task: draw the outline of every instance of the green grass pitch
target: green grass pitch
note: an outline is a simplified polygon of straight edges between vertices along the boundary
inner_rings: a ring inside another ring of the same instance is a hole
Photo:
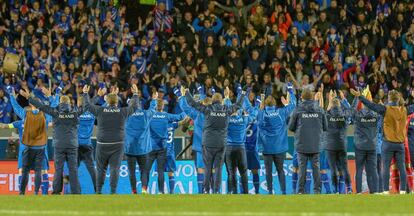
[[[136,195],[82,195],[80,196],[0,196],[0,215],[80,215],[132,215],[181,216],[253,216],[272,216],[293,215],[308,216],[331,215],[338,216],[347,215],[414,215],[414,195],[385,196],[379,195],[304,195],[277,196],[257,195]]]

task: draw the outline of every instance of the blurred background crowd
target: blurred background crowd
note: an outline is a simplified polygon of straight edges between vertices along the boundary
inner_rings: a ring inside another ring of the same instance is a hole
[[[29,89],[40,97],[44,97],[39,89],[44,86],[68,95],[76,101],[85,83],[92,86],[90,93],[93,97],[100,87],[113,88],[118,86],[120,100],[123,106],[131,95],[129,88],[131,84],[137,84],[140,89],[142,105],[147,107],[152,92],[156,90],[166,103],[166,112],[175,113],[181,112],[172,89],[180,85],[187,85],[192,93],[196,93],[199,85],[203,86],[208,94],[222,91],[228,86],[234,90],[239,85],[252,87],[254,94],[264,93],[279,98],[286,92],[286,84],[292,81],[298,94],[304,88],[318,89],[323,84],[325,93],[334,90],[364,89],[368,85],[375,100],[382,101],[389,90],[396,89],[403,94],[408,103],[414,101],[410,93],[414,86],[414,1],[403,0],[216,0],[41,0],[5,0],[0,2],[0,67],[7,52],[19,55],[23,61],[23,69],[20,73],[12,74],[5,73],[0,69],[0,122],[8,123],[15,119],[8,97],[8,87]],[[22,96],[17,99],[23,106],[28,103]]]

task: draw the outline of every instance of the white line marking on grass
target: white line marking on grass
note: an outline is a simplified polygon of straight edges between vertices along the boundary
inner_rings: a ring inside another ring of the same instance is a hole
[[[173,216],[177,215],[184,216],[220,216],[224,215],[229,216],[289,216],[293,215],[308,216],[349,216],[353,215],[374,216],[378,216],[382,215],[387,216],[411,216],[414,214],[410,213],[403,214],[397,213],[388,213],[384,214],[374,213],[349,213],[327,212],[264,212],[202,212],[192,211],[178,212],[156,211],[115,211],[111,212],[101,211],[75,211],[53,210],[24,210],[0,209],[0,215],[4,214],[9,215],[71,215],[69,216],[78,215],[116,215],[139,216],[145,216],[149,215],[158,216]]]

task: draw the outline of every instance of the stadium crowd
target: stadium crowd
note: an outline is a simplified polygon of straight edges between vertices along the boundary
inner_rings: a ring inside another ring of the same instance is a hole
[[[235,0],[212,1],[198,0],[175,1],[171,0],[156,0],[154,6],[142,6],[151,10],[128,14],[129,8],[133,4],[141,5],[153,1],[95,1],[11,0],[0,2],[0,60],[8,53],[18,54],[24,60],[22,73],[11,74],[1,73],[1,123],[10,123],[19,116],[22,120],[28,118],[37,119],[27,111],[13,112],[11,107],[25,107],[31,104],[37,107],[45,106],[29,100],[29,91],[40,100],[58,104],[53,95],[60,96],[59,110],[70,110],[61,108],[63,98],[63,104],[79,105],[80,110],[84,108],[99,119],[104,112],[93,105],[123,107],[124,116],[116,119],[125,124],[127,132],[132,120],[126,117],[135,115],[126,106],[147,110],[143,116],[148,116],[150,111],[168,113],[167,123],[184,119],[183,110],[193,121],[182,124],[193,124],[195,135],[200,114],[191,115],[191,109],[207,116],[216,111],[207,111],[192,100],[190,94],[199,94],[218,102],[217,93],[225,95],[226,103],[235,103],[231,107],[244,108],[251,116],[254,107],[271,112],[267,107],[277,107],[284,110],[283,132],[273,141],[287,143],[287,120],[296,105],[295,94],[305,100],[312,98],[308,92],[315,91],[322,110],[340,106],[334,99],[339,98],[341,102],[352,98],[350,92],[357,96],[368,87],[371,96],[377,104],[400,103],[410,104],[414,101],[411,93],[414,89],[414,2],[408,1],[370,0],[347,1],[325,0],[286,0],[282,1],[264,0],[249,1]],[[98,135],[98,144],[102,151],[110,154],[97,154],[97,180],[109,163],[113,175],[119,165],[112,157],[123,157],[123,151],[105,146],[108,137]],[[269,156],[265,161],[267,168],[274,162],[281,177],[283,172],[283,150],[271,148]],[[155,144],[149,156],[151,163],[156,159],[160,170],[163,166],[165,144]],[[340,175],[332,179],[337,186],[334,192],[340,192],[336,178],[343,178],[349,188],[350,180],[343,165],[338,165]],[[377,170],[377,162],[373,163],[373,159],[362,157],[368,171]],[[236,98],[244,93],[243,89],[247,91],[250,104],[240,99],[236,104]],[[206,162],[203,136],[203,149],[195,149],[197,157],[201,157]],[[56,114],[43,107],[42,111],[52,116],[55,128],[57,130]],[[238,147],[222,150],[241,157]],[[198,181],[203,182],[215,192],[219,189],[200,177]],[[135,163],[144,163],[141,157],[132,157],[128,162]],[[226,163],[236,164],[240,173],[244,166],[226,158]],[[70,155],[70,146],[64,146],[61,155]],[[361,154],[372,156],[372,149],[362,149]],[[75,175],[75,165],[68,162],[71,175]],[[373,108],[379,114],[375,121],[388,112]],[[125,143],[134,142],[134,138],[126,134]],[[150,119],[145,117],[142,126],[151,125]],[[101,179],[95,187],[99,193],[103,183]],[[321,172],[322,182],[328,182],[326,173]],[[370,192],[379,192],[378,186],[370,186]],[[98,119],[98,127],[102,132],[106,129]],[[205,167],[206,179],[210,179],[209,167]],[[225,159],[210,155],[213,162]],[[303,173],[299,172],[299,182],[304,183]],[[378,181],[378,174],[373,175],[370,181]],[[111,188],[116,187],[116,179],[111,180]],[[368,108],[372,108],[364,99],[360,99]],[[400,92],[403,101],[392,90]],[[216,163],[206,165],[221,168]],[[14,92],[21,92],[16,97],[14,102]],[[290,129],[297,131],[293,122]],[[235,174],[236,167],[228,172]],[[304,193],[304,188],[299,187],[299,192]],[[179,89],[184,85],[190,90]],[[403,167],[398,160],[400,171]],[[95,99],[91,103],[88,96]],[[315,188],[315,192],[320,192],[320,188]],[[238,192],[234,185],[233,192]]]
[[[302,1],[210,1],[188,0],[184,1],[160,0],[153,10],[135,14],[125,14],[130,1],[75,1],[16,1],[1,1],[0,38],[0,60],[8,52],[16,53],[24,58],[25,77],[2,74],[0,94],[2,101],[2,122],[9,123],[13,117],[5,87],[11,85],[17,89],[24,88],[35,90],[43,86],[49,86],[54,90],[60,86],[63,93],[76,100],[84,83],[91,84],[91,95],[96,93],[101,82],[107,87],[118,86],[120,90],[119,95],[123,105],[131,94],[127,88],[132,82],[140,85],[143,101],[151,97],[151,91],[157,90],[168,103],[168,112],[179,113],[178,103],[172,89],[181,83],[186,83],[193,93],[197,82],[209,89],[214,88],[221,93],[227,85],[233,90],[236,83],[253,87],[254,92],[264,92],[279,96],[285,92],[286,82],[293,82],[298,90],[308,87],[317,89],[323,82],[325,93],[333,89],[365,88],[368,84],[374,97],[381,99],[390,89],[398,89],[407,99],[413,100],[408,92],[413,88],[414,65],[413,61],[414,43],[414,3],[407,1],[390,1],[386,0],[372,1],[338,1],[334,0]]]

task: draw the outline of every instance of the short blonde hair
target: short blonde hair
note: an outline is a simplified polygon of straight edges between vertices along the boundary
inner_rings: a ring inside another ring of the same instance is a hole
[[[62,95],[64,96],[60,96],[60,103],[69,104],[71,103],[71,101],[69,97],[70,96]]]
[[[219,93],[215,93],[212,97],[212,103],[218,102],[216,103],[222,103],[223,99],[221,94]]]
[[[162,99],[157,99],[157,110],[163,111],[162,110],[164,109],[164,100]]]
[[[302,92],[301,98],[304,100],[313,100],[313,94],[314,96],[313,91],[309,90],[311,89],[305,88]]]
[[[111,93],[107,95],[105,99],[105,100],[108,104],[109,105],[117,105],[118,103],[118,96],[116,94],[112,93]]]
[[[206,97],[203,101],[202,99],[202,104],[206,106],[209,105],[213,104],[212,103],[212,99],[210,97]]]
[[[274,97],[270,95],[265,99],[265,106],[276,106],[276,101]]]
[[[388,97],[389,101],[392,102],[398,103],[399,102],[401,97],[399,92],[395,90],[391,90],[390,92],[389,90]]]
[[[332,101],[333,108],[334,107],[340,107],[341,105],[340,100],[338,98],[334,98]]]

